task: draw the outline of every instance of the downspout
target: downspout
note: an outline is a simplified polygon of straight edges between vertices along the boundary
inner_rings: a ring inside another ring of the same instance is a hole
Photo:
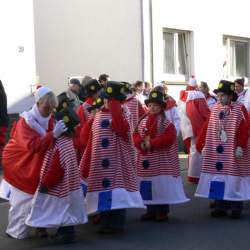
[[[152,6],[152,0],[149,0],[149,11],[150,27],[149,25],[150,33],[149,31],[150,35],[150,67],[151,82],[153,86],[154,80],[154,61],[153,44],[153,23]]]
[[[153,33],[152,12],[152,0],[141,0],[141,27],[142,47],[142,70],[143,80],[150,80],[153,84],[154,80],[154,68],[153,61],[154,63],[153,52]]]

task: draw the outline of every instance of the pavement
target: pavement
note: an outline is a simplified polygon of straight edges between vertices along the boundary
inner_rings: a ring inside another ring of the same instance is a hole
[[[0,203],[0,250],[18,250],[22,249],[27,250],[32,249],[49,250],[58,250],[74,249],[89,250],[166,250],[250,250],[250,202],[246,202],[241,220],[234,220],[228,217],[217,219],[210,217],[209,201],[206,199],[197,198],[193,196],[196,186],[186,182],[186,170],[187,160],[185,156],[181,156],[181,166],[186,194],[191,200],[190,202],[178,205],[173,205],[170,207],[169,222],[140,222],[139,217],[146,211],[142,209],[134,209],[128,210],[126,229],[123,234],[111,235],[101,235],[97,233],[97,226],[89,224],[77,226],[77,241],[72,244],[61,245],[57,244],[51,239],[38,239],[34,237],[34,231],[31,235],[31,238],[26,240],[16,240],[8,238],[5,234],[5,230],[8,218],[8,203],[4,202]],[[51,234],[55,233],[55,230],[50,230]]]

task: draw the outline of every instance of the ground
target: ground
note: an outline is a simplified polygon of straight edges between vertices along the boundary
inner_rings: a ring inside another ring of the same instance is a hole
[[[250,250],[250,202],[245,204],[243,216],[241,220],[234,220],[230,218],[216,219],[210,217],[209,202],[208,200],[194,197],[195,187],[197,186],[185,182],[185,190],[191,201],[180,205],[171,206],[170,218],[168,222],[159,223],[155,222],[139,222],[140,215],[144,213],[144,210],[128,210],[127,224],[125,233],[113,236],[109,235],[107,236],[98,234],[96,226],[88,224],[77,227],[77,242],[73,244],[63,245],[56,244],[50,239],[43,240],[33,238],[21,241],[8,238],[5,234],[5,230],[8,218],[8,203],[0,203],[0,250],[18,250],[22,249],[26,250],[30,249],[51,250],[77,249],[96,250],[151,250],[209,250]],[[183,179],[185,181],[187,160],[181,155]]]

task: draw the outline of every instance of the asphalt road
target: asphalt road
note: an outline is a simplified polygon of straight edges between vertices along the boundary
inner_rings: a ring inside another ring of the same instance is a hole
[[[192,197],[196,186],[185,183],[185,190],[191,201],[184,204],[171,206],[170,218],[168,222],[139,222],[140,215],[144,213],[144,210],[136,210],[132,209],[128,211],[126,230],[122,235],[101,235],[97,233],[97,227],[90,224],[82,225],[77,227],[77,242],[73,244],[63,245],[56,244],[50,239],[39,239],[33,238],[25,240],[15,240],[8,238],[5,234],[8,212],[8,203],[0,203],[0,250],[39,249],[55,249],[60,249],[113,250],[171,250],[250,250],[250,202],[245,204],[243,216],[240,220],[234,220],[228,217],[220,219],[211,218],[209,214],[209,200]],[[183,176],[185,180],[186,171],[184,169]],[[182,168],[185,168],[185,160],[183,162]],[[53,229],[50,233],[54,233]]]

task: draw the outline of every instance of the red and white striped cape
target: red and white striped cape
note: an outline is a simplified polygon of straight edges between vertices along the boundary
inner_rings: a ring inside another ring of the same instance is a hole
[[[196,150],[195,146],[196,140],[197,135],[198,135],[203,124],[209,116],[210,111],[205,98],[204,94],[200,91],[196,90],[192,87],[188,86],[186,91],[181,91],[180,95],[180,99],[178,103],[178,111],[180,119],[180,127],[184,143],[189,153],[188,174],[188,180],[191,182],[197,183],[199,179],[202,161],[201,156]]]
[[[202,125],[206,120],[209,115],[210,111],[208,106],[204,95],[201,91],[195,90],[184,90],[186,91],[181,91],[180,95],[180,99],[178,103],[178,110],[181,122],[180,123],[181,130],[182,134],[182,136],[184,140],[190,137],[196,137],[199,133],[200,129]]]
[[[131,128],[129,132],[129,142],[127,142],[116,134],[112,129],[111,126],[112,117],[110,111],[106,110],[102,110],[96,114],[93,122],[91,132],[92,144],[91,146],[90,167],[87,181],[88,185],[86,198],[89,214],[100,210],[100,193],[106,192],[112,192],[112,201],[110,209],[137,207],[144,207],[138,188],[133,145],[132,146]],[[131,127],[131,115],[127,108],[123,106],[123,113],[125,118]],[[86,167],[88,172],[88,166],[82,165],[86,162],[83,158],[90,157],[84,154],[79,168],[84,172]]]
[[[26,224],[35,227],[51,227],[73,225],[82,224],[87,222],[87,214],[85,209],[83,193],[80,184],[80,173],[77,161],[76,153],[73,144],[72,138],[65,136],[61,136],[56,140],[54,148],[48,151],[45,156],[41,172],[40,180],[42,182],[44,178],[49,172],[54,155],[59,151],[59,166],[63,169],[64,173],[63,177],[46,193],[40,193],[39,190],[40,184],[37,191],[34,196],[31,212],[27,219]]]
[[[196,196],[209,198],[211,190],[210,186],[212,182],[224,183],[225,187],[224,193],[221,199],[228,200],[250,200],[250,174],[249,147],[247,150],[243,150],[243,158],[237,159],[235,156],[236,143],[240,124],[245,117],[242,111],[242,105],[238,102],[231,104],[230,108],[227,106],[223,106],[217,103],[214,106],[211,113],[208,125],[205,144],[202,155],[203,155],[203,162],[199,184],[196,191]],[[222,142],[219,137],[221,128],[219,116],[221,112],[226,113],[223,119],[223,124],[227,137],[227,142]],[[247,133],[247,131],[239,131],[242,133]]]
[[[127,106],[129,110],[132,115],[132,121],[133,127],[132,132],[136,127],[140,118],[141,117],[146,113],[146,110],[138,100],[135,96],[132,96],[125,101],[124,105],[126,105]]]
[[[243,176],[239,167],[239,162],[242,160],[237,160],[235,157],[236,141],[238,129],[241,122],[244,117],[241,104],[235,103],[234,105],[233,103],[229,109],[228,106],[223,106],[217,103],[214,107],[209,120],[207,132],[206,137],[205,146],[203,150],[203,159],[202,172],[205,173],[225,175],[239,176]],[[221,142],[219,135],[221,129],[219,116],[221,112],[228,113],[228,115],[225,115],[224,119],[222,120],[224,129],[226,132],[227,138],[227,142]],[[217,162],[221,162],[223,164],[223,168],[221,170],[217,170],[216,165]],[[250,163],[247,169],[247,165],[244,171],[250,175]],[[218,152],[218,146],[223,147],[223,152]],[[242,131],[243,133],[248,131]]]
[[[151,182],[152,188],[152,200],[144,200],[144,204],[171,204],[180,203],[188,201],[183,189],[182,179],[180,175],[180,169],[178,155],[178,149],[176,139],[175,139],[174,143],[165,148],[159,149],[156,148],[151,151],[149,151],[145,154],[140,153],[138,157],[137,164],[137,170],[140,187],[144,181]],[[165,118],[161,115],[158,115],[157,120],[157,131],[155,136],[161,136],[171,123]],[[143,139],[146,135],[146,124],[148,117],[147,115],[140,123],[138,127],[138,132]]]
[[[91,107],[92,101],[92,100],[91,98],[88,102],[86,101],[81,105],[77,111],[77,113],[80,119],[80,125],[82,126],[84,123],[85,122],[90,118],[90,114],[87,109],[89,107]]]

